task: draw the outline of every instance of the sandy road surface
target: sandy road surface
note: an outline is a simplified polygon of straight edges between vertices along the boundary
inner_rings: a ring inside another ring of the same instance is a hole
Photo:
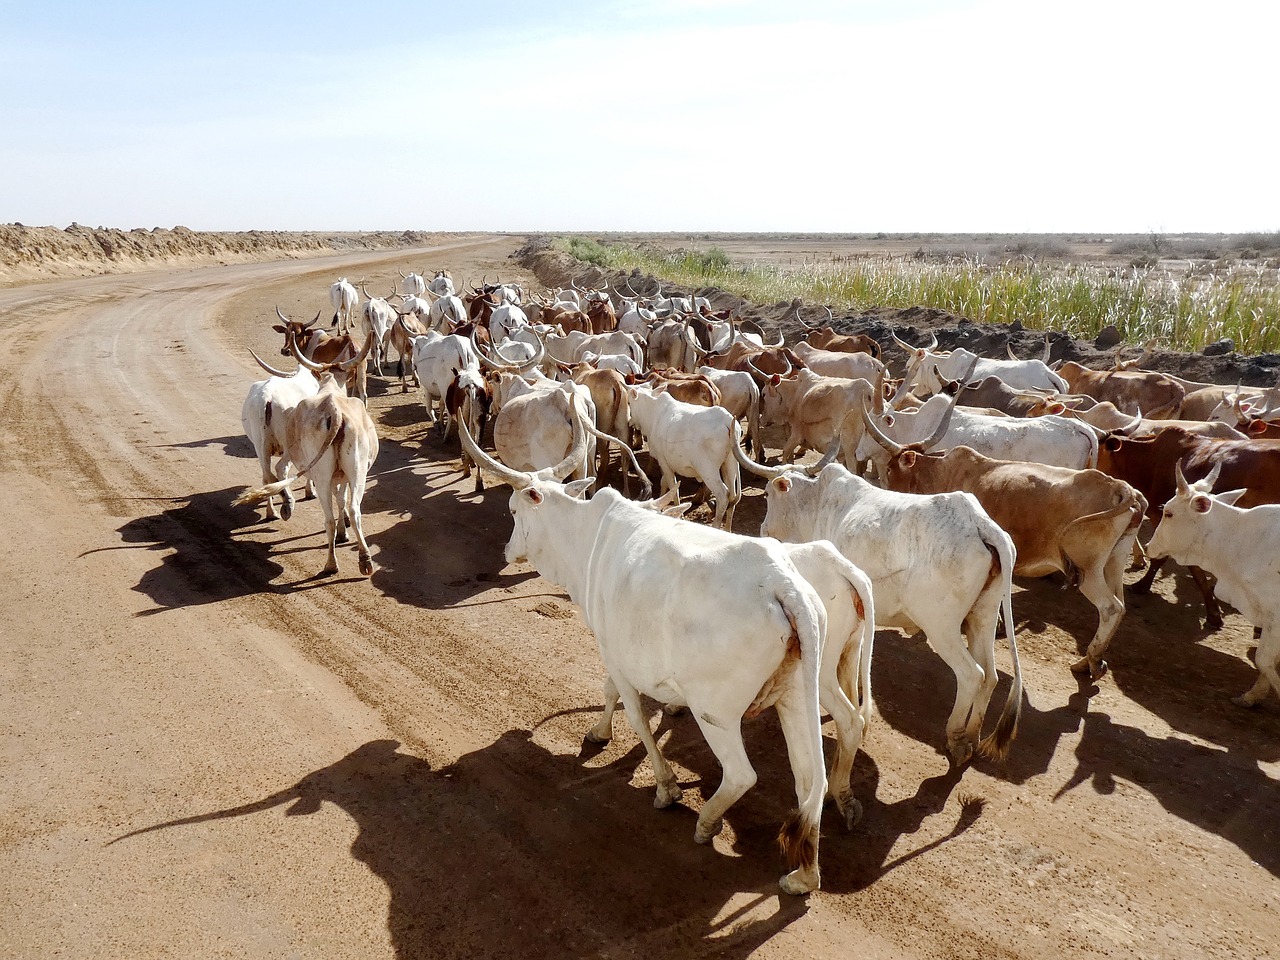
[[[384,441],[364,509],[378,571],[364,581],[346,548],[339,578],[314,579],[324,560],[318,507],[303,502],[290,523],[259,523],[261,512],[228,504],[258,471],[237,419],[247,384],[260,377],[241,345],[275,352],[271,305],[301,316],[325,304],[325,285],[341,271],[387,286],[397,267],[450,266],[456,274],[513,273],[510,239],[488,239],[430,251],[99,278],[1,290],[0,463],[11,521],[0,586],[0,956],[212,957],[733,956],[1263,956],[1280,951],[1280,709],[1243,713],[1226,700],[1249,684],[1249,626],[1232,616],[1225,631],[1202,637],[1188,591],[1133,601],[1098,689],[1080,691],[1065,668],[1096,617],[1079,594],[1039,582],[1015,597],[1029,701],[1022,732],[1004,768],[981,764],[955,775],[937,750],[953,688],[949,673],[923,642],[881,633],[874,679],[881,717],[854,774],[866,817],[852,834],[828,817],[821,852],[824,890],[802,901],[778,896],[774,833],[793,799],[781,739],[771,716],[748,725],[748,746],[761,776],[710,850],[691,841],[700,786],[718,783],[718,769],[689,718],[663,719],[663,742],[687,790],[683,806],[655,813],[649,764],[623,720],[607,749],[584,750],[582,736],[600,702],[595,646],[558,588],[500,559],[509,524],[503,487],[476,498],[456,471],[455,449],[423,433],[420,400],[376,379],[370,404]],[[739,511],[739,531],[754,531],[763,509],[755,486]]]

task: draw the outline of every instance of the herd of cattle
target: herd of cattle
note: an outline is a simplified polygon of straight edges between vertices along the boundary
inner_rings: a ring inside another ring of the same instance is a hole
[[[849,787],[853,761],[872,714],[870,665],[875,627],[922,631],[956,677],[956,698],[944,732],[952,761],[1004,756],[1017,732],[1022,696],[1010,578],[1064,574],[1099,611],[1097,631],[1073,670],[1097,680],[1108,670],[1103,656],[1125,613],[1123,570],[1144,558],[1138,530],[1147,515],[1158,523],[1145,551],[1151,568],[1133,590],[1146,590],[1166,558],[1188,565],[1203,594],[1210,627],[1222,622],[1215,591],[1260,630],[1257,683],[1236,701],[1250,707],[1280,687],[1280,425],[1268,419],[1280,393],[1195,382],[1140,369],[1148,354],[1101,371],[1048,359],[995,359],[898,340],[882,348],[903,350],[901,380],[891,378],[877,341],[808,323],[804,340],[787,345],[699,298],[572,287],[529,297],[518,284],[459,285],[443,270],[430,279],[403,273],[404,289],[379,298],[341,278],[330,290],[335,332],[279,314],[283,356],[297,360],[296,373],[279,370],[253,355],[270,377],[252,385],[242,410],[242,423],[260,458],[263,482],[236,502],[266,502],[269,517],[290,518],[298,479],[321,501],[328,540],[327,572],[337,571],[336,546],[354,529],[362,574],[374,571],[361,521],[361,500],[379,440],[366,406],[369,369],[382,376],[394,348],[403,391],[408,369],[445,441],[457,426],[463,470],[482,491],[481,467],[510,483],[514,531],[505,553],[566,588],[597,638],[607,674],[603,715],[587,736],[607,741],[619,699],[653,763],[659,808],[679,800],[680,787],[650,733],[640,694],[689,710],[723,768],[723,781],[701,810],[694,838],[705,843],[720,830],[723,814],[756,781],[739,732],[742,719],[774,706],[785,735],[799,808],[779,835],[791,871],[780,882],[790,894],[818,888],[818,823],[828,793],[850,827],[861,813]],[[767,512],[758,538],[731,533],[743,470],[766,479]],[[994,730],[981,735],[997,683],[996,634],[1002,619],[1014,680]],[[696,480],[715,505],[711,526],[682,519],[679,478]],[[819,721],[824,711],[836,723],[838,750],[827,776]],[[766,466],[761,424],[787,431],[778,463]],[[662,477],[658,499],[633,451],[642,443]],[[813,465],[795,463],[807,449],[823,454]],[[490,423],[494,456],[480,446]]]

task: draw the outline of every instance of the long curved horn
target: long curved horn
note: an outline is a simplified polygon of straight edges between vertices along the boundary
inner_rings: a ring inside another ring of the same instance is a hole
[[[568,414],[572,424],[573,436],[570,451],[560,463],[544,471],[539,471],[537,476],[546,476],[561,482],[585,461],[587,450],[586,432],[584,428],[585,414],[580,415],[576,408],[577,393],[571,388],[568,392]]]
[[[278,377],[287,379],[293,376],[293,374],[286,373],[270,366],[266,363],[250,348],[249,351],[261,368],[271,375]]]
[[[643,490],[637,500],[649,500],[652,493],[652,484],[648,477],[641,469],[631,447],[619,438],[600,430],[586,418],[582,418],[582,423],[591,434],[599,440],[613,443],[618,445],[629,460],[637,476],[643,482]]]
[[[779,330],[779,339],[777,343],[770,344],[764,342],[766,335],[762,328],[756,321],[749,319],[742,320],[743,325],[750,323],[754,327],[761,337],[762,345],[767,349],[776,349],[782,347],[785,342],[785,338]]]
[[[735,426],[735,441],[732,445],[734,454],[740,465],[750,473],[768,480],[781,476],[790,470],[795,470],[792,466],[769,467],[759,463],[749,457],[741,448],[740,427]]]
[[[894,342],[903,350],[910,355],[914,355],[918,348],[902,340],[894,332],[891,336]]]
[[[890,438],[879,428],[868,410],[865,397],[859,397],[860,411],[868,430],[872,436],[891,456],[895,456],[902,452],[903,446]]]
[[[834,462],[839,453],[841,442],[839,435],[837,434],[820,460],[813,464],[803,468],[804,472],[810,477],[815,477],[820,473],[829,465]]]
[[[361,293],[369,300],[374,299],[370,296],[365,288],[365,281],[362,279],[359,284],[359,288]]]
[[[1047,365],[1049,362],[1051,350],[1051,345],[1049,335],[1050,334],[1046,331],[1044,339],[1044,349],[1042,358],[1042,362]]]
[[[376,338],[371,332],[365,339],[364,345],[356,356],[345,361],[340,361],[333,365],[344,372],[347,372],[359,366],[367,357],[371,350]]]
[[[545,342],[534,330],[534,335],[538,342],[538,350],[534,357],[519,367],[519,372],[523,373],[527,370],[540,365],[546,357],[547,353]]]
[[[712,354],[711,351],[704,350],[697,341],[697,337],[686,318],[683,322],[685,333],[685,338],[687,342],[692,348],[695,353],[697,359],[700,360]]]
[[[480,449],[471,435],[463,416],[458,418],[461,444],[478,468],[482,466],[498,476],[517,490],[525,489],[535,480],[534,475],[515,470],[506,466]]]
[[[290,339],[290,346],[293,354],[298,363],[306,368],[318,373],[326,371],[329,367],[325,364],[316,363],[308,358],[304,357],[297,345],[296,340]]]
[[[402,279],[408,279],[406,275],[402,272],[397,269],[397,274],[398,272]]]
[[[754,364],[752,357],[749,356],[745,358],[750,373],[761,381],[768,382],[772,380],[772,375],[767,374]]]
[[[1124,436],[1129,436],[1142,424],[1142,414],[1139,407],[1138,411],[1134,418],[1127,424],[1113,430],[1112,433]]]
[[[275,311],[280,320],[286,324],[293,322],[282,313],[277,305],[275,308]]]
[[[820,329],[819,325],[809,323],[803,316],[798,305],[797,305],[793,312],[798,320],[809,330],[815,330]]]
[[[490,358],[479,345],[476,339],[476,327],[473,326],[470,337],[473,346],[481,363],[497,372],[519,374],[522,370],[522,364],[505,364],[497,362]]]
[[[956,406],[956,400],[952,397],[941,419],[931,435],[926,439],[918,444],[920,450],[927,451],[942,439],[948,427]]]
[[[1020,359],[1013,352],[1011,343],[1007,343],[1006,347],[1009,360],[1013,361],[1017,361]]]
[[[931,343],[926,349],[931,352],[938,350],[939,343],[934,332],[930,332],[931,339]]]

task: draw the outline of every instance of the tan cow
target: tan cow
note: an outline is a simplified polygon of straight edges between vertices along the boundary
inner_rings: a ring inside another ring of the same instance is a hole
[[[893,442],[868,421],[869,429],[891,454],[885,473],[887,489],[921,495],[960,491],[972,493],[992,519],[1012,537],[1016,550],[1015,575],[1042,577],[1056,571],[1078,580],[1081,592],[1099,610],[1099,624],[1084,656],[1072,665],[1072,670],[1098,680],[1109,668],[1102,658],[1124,614],[1123,573],[1147,505],[1142,495],[1125,483],[1096,470],[1077,470],[1034,463],[993,460],[961,445],[943,454],[929,454],[918,445],[903,446]]]
[[[294,465],[298,475],[305,475],[313,482],[325,516],[328,558],[322,574],[337,573],[336,544],[347,542],[347,522],[354,528],[358,546],[360,574],[371,577],[374,569],[362,527],[361,505],[368,472],[378,452],[378,439],[375,427],[363,401],[346,396],[336,374],[346,374],[352,366],[363,366],[373,341],[371,337],[357,357],[335,364],[315,364],[294,350],[299,363],[316,373],[320,388],[314,396],[302,399],[289,413],[285,434],[285,450],[280,469],[285,479],[242,493],[234,504],[255,503],[280,493],[285,497],[281,513],[286,520],[291,516],[293,497],[290,488],[294,480],[285,464]]]

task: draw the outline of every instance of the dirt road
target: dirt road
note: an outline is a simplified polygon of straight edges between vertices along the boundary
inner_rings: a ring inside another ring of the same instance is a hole
[[[873,681],[881,715],[854,772],[865,819],[849,834],[829,814],[821,848],[823,891],[799,901],[776,892],[783,865],[772,840],[793,799],[782,740],[772,715],[748,724],[748,746],[760,776],[710,849],[692,842],[696,805],[720,774],[690,718],[662,718],[662,741],[687,791],[682,806],[654,812],[650,766],[625,721],[603,751],[582,745],[601,698],[595,644],[559,588],[500,558],[509,527],[506,487],[476,497],[457,471],[456,448],[424,433],[420,397],[375,377],[369,403],[384,442],[364,511],[378,571],[365,581],[347,547],[338,578],[316,579],[324,560],[319,507],[303,501],[290,522],[260,523],[261,511],[229,505],[259,469],[237,419],[248,384],[261,377],[245,345],[280,363],[271,307],[310,317],[338,273],[368,277],[371,291],[388,288],[397,268],[450,267],[455,274],[515,276],[512,238],[489,238],[423,251],[65,281],[1,290],[0,463],[12,538],[2,560],[0,639],[0,957],[392,957],[569,956],[956,957],[1137,956],[1188,958],[1276,955],[1280,941],[1280,708],[1243,712],[1227,701],[1251,682],[1249,626],[1233,615],[1224,631],[1203,636],[1192,592],[1165,578],[1163,594],[1134,600],[1110,652],[1111,675],[1081,691],[1066,667],[1097,618],[1079,593],[1038,581],[1014,596],[1029,704],[1009,762],[951,773],[938,748],[953,689],[950,673],[922,641],[880,633]],[[739,532],[758,529],[762,500],[754,484],[739,511]]]

